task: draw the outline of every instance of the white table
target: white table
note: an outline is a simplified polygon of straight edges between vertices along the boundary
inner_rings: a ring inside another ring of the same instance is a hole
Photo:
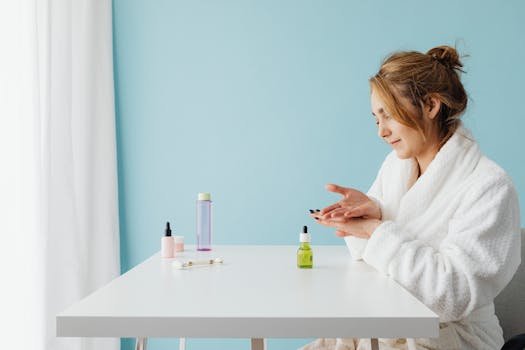
[[[57,336],[72,337],[137,337],[136,349],[145,349],[147,337],[252,338],[252,348],[261,349],[265,347],[264,338],[354,337],[373,338],[373,346],[377,349],[377,338],[402,338],[439,337],[439,317],[392,280],[361,261],[352,261],[345,246],[314,246],[314,269],[300,269],[296,267],[296,246],[215,246],[211,253],[184,252],[179,258],[211,257],[224,257],[224,264],[179,270],[173,268],[170,260],[161,259],[158,253],[56,316],[57,317]]]

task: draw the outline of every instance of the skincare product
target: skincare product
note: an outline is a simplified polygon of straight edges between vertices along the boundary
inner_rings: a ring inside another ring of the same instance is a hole
[[[300,246],[297,251],[297,264],[298,268],[313,268],[313,252],[310,246],[311,239],[310,235],[307,230],[307,226],[303,226],[303,230],[300,234]]]
[[[174,251],[177,252],[183,252],[184,250],[184,237],[182,236],[173,236],[174,244]]]
[[[168,222],[167,221],[166,225],[164,237],[161,238],[161,256],[164,258],[173,258],[174,256],[174,241],[172,236],[171,235],[172,231],[171,233],[170,223]]]
[[[210,193],[199,193],[198,196],[196,212],[197,221],[196,224],[197,251],[211,251],[211,211],[212,207],[211,206],[212,202]]]

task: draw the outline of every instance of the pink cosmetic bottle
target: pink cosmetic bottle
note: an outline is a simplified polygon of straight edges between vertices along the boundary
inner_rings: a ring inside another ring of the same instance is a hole
[[[161,254],[162,258],[173,258],[174,256],[175,250],[175,246],[173,238],[171,235],[170,223],[168,221],[166,224],[165,233],[164,237],[161,238]]]
[[[175,253],[178,252],[183,252],[184,250],[184,237],[182,236],[173,236],[174,244],[174,249]]]

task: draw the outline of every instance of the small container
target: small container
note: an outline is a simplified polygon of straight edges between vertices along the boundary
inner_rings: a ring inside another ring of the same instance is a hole
[[[184,250],[184,236],[173,236],[174,244],[174,252],[183,252]]]
[[[303,226],[303,231],[300,235],[300,246],[297,251],[297,268],[313,268],[313,252],[310,246],[311,239],[310,235],[307,230],[307,226]]]
[[[167,221],[166,225],[164,237],[161,238],[161,254],[162,258],[173,258],[174,256],[174,241],[172,236],[171,235],[170,223],[168,222]]]
[[[211,251],[211,221],[212,219],[211,214],[212,204],[211,197],[210,193],[198,193],[198,199],[196,205],[196,215],[197,219],[196,225],[196,229],[197,251]]]

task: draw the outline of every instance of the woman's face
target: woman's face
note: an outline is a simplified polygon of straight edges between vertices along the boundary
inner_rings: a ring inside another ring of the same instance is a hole
[[[418,158],[430,150],[429,139],[425,140],[419,131],[404,125],[399,122],[392,117],[387,110],[381,98],[372,89],[371,98],[371,107],[374,118],[378,127],[378,136],[388,143],[395,150],[398,157],[402,159]],[[408,109],[417,112],[414,106],[411,105],[407,99],[401,98],[400,99]]]

